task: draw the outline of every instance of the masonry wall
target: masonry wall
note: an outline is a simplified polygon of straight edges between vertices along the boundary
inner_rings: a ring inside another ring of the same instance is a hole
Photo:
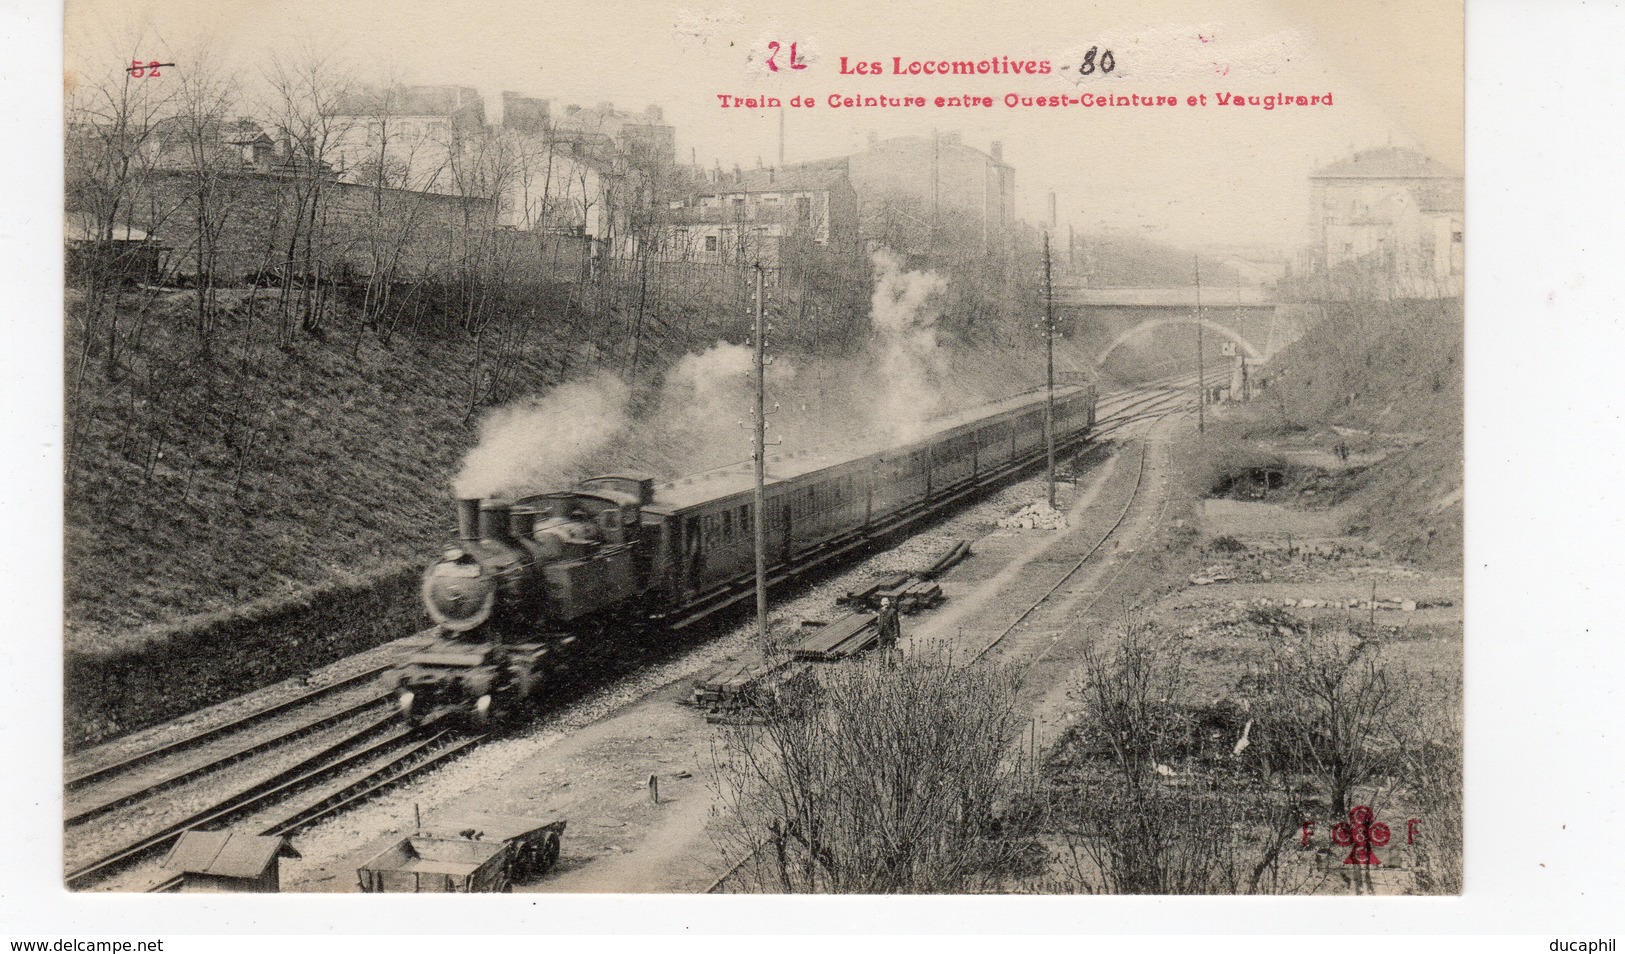
[[[430,273],[455,261],[473,233],[489,230],[493,204],[485,200],[375,188],[347,183],[322,182],[317,233],[321,237],[313,257],[329,269],[344,264],[363,276],[372,272],[380,262],[395,262],[397,274]],[[215,252],[213,271],[222,281],[244,280],[268,271],[275,272],[286,262],[298,215],[297,188],[311,188],[283,177],[254,173],[219,176],[210,186]],[[177,275],[198,274],[201,224],[198,220],[197,181],[183,172],[157,172],[134,195],[125,224],[148,232],[167,249],[169,268]]]

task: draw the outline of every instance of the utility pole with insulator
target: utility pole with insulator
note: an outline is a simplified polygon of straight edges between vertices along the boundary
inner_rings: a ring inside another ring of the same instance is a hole
[[[1200,434],[1205,432],[1205,399],[1206,401],[1203,348],[1203,335],[1199,255],[1192,255],[1195,269],[1196,295],[1196,328],[1198,375],[1198,430]]]
[[[1047,230],[1044,236],[1045,295],[1046,383],[1047,393],[1044,423],[1047,459],[1048,504],[1052,511],[1056,509],[1056,470],[1054,428],[1054,336],[1053,297],[1050,239]]]
[[[759,641],[765,655],[768,650],[768,637],[765,517],[765,363],[764,270],[759,261],[754,265],[756,281],[754,333],[754,376],[755,398],[753,458],[754,462],[753,535],[755,559],[757,628]]]

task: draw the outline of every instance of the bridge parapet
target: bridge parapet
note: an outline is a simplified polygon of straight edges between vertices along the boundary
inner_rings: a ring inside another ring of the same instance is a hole
[[[1054,289],[1056,303],[1067,306],[1087,306],[1133,308],[1195,308],[1198,300],[1198,286],[1152,287],[1100,287],[1057,285]],[[1254,286],[1203,286],[1199,289],[1202,309],[1251,308],[1272,307],[1278,304],[1271,289]]]

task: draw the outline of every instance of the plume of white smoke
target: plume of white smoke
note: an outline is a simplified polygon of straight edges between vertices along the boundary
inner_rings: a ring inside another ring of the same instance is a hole
[[[489,411],[480,421],[478,445],[470,451],[453,483],[457,498],[513,497],[556,489],[573,481],[573,470],[591,455],[606,448],[630,427],[628,387],[612,374],[601,373],[593,377],[559,386],[543,395],[514,402]]]
[[[665,376],[653,429],[669,446],[679,449],[689,465],[711,466],[746,459],[750,454],[749,431],[739,427],[740,421],[747,421],[754,405],[753,352],[749,346],[719,342],[705,351],[683,356]],[[788,361],[779,357],[766,368],[768,391],[788,385],[795,377],[795,367]]]
[[[904,271],[900,258],[882,248],[871,255],[877,277],[871,304],[871,321],[875,334],[875,371],[874,411],[876,424],[901,441],[916,437],[924,424],[944,410],[941,386],[947,370],[946,358],[938,345],[936,322],[941,312],[935,297],[947,290],[948,281],[934,272]]]

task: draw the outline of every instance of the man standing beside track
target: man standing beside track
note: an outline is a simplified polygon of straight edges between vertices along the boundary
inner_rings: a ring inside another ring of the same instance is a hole
[[[877,626],[879,635],[878,646],[887,661],[892,661],[895,656],[900,636],[900,621],[897,607],[890,598],[882,598],[877,620]]]

